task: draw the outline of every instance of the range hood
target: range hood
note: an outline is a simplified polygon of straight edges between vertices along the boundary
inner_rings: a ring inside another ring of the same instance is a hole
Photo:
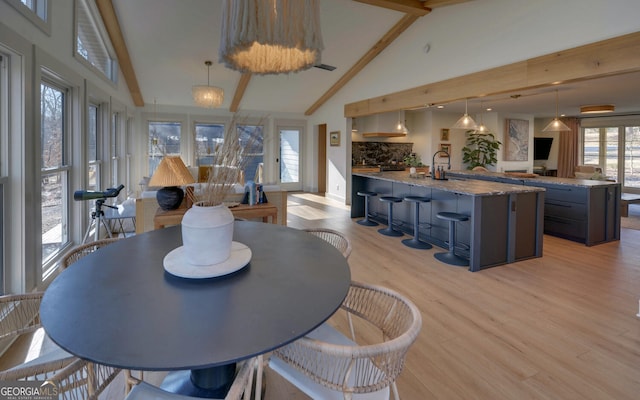
[[[406,128],[398,132],[397,127],[400,121],[404,126],[405,116],[404,111],[399,111],[372,115],[364,117],[360,117],[358,120],[358,124],[363,137],[404,137],[408,134]]]

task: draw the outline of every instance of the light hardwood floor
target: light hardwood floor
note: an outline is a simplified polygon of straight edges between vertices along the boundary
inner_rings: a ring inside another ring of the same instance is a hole
[[[591,247],[545,235],[543,257],[472,273],[463,268],[445,265],[435,260],[433,254],[442,249],[420,250],[410,249],[401,244],[401,238],[386,237],[377,233],[377,228],[360,226],[350,219],[348,207],[314,194],[289,194],[288,211],[289,226],[294,228],[327,227],[344,232],[352,240],[353,251],[349,260],[353,279],[387,286],[408,295],[422,311],[423,328],[416,342],[408,352],[405,369],[397,382],[402,400],[537,399],[576,399],[611,400],[638,399],[640,392],[640,320],[637,316],[640,296],[640,231],[623,228],[620,241]],[[265,400],[308,399],[277,375],[267,369]],[[122,391],[117,381],[104,399],[122,399]],[[149,373],[145,376],[152,381],[161,380],[161,373]]]

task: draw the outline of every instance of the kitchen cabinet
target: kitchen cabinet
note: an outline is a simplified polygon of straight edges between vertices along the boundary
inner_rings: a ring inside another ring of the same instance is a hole
[[[544,211],[544,233],[582,243],[590,246],[620,239],[620,204],[621,188],[620,184],[615,182],[548,177],[526,178],[511,178],[502,173],[466,171],[452,171],[449,175],[463,178],[505,182],[510,181],[515,184],[538,187],[545,189]]]
[[[469,220],[456,225],[456,242],[460,248],[457,253],[468,257],[470,261],[469,271],[476,271],[525,259],[542,256],[543,216],[544,190],[540,188],[518,185],[455,179],[446,180],[418,179],[409,177],[408,172],[354,173],[352,177],[352,195],[351,218],[360,218],[364,216],[364,197],[356,195],[358,191],[373,191],[379,195],[370,199],[370,218],[383,224],[387,224],[387,207],[378,200],[381,196],[394,196],[402,198],[409,195],[430,197],[431,201],[420,205],[419,231],[422,240],[446,249],[449,229],[448,222],[437,218],[438,212],[455,212],[469,215]],[[394,223],[397,229],[413,236],[413,219],[414,205],[403,201],[394,205]]]

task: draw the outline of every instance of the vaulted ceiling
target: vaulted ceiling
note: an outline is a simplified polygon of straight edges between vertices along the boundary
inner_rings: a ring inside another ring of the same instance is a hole
[[[241,73],[228,69],[217,62],[220,37],[221,1],[200,0],[96,0],[115,47],[133,99],[137,106],[154,103],[173,106],[192,106],[191,86],[207,83],[206,60],[214,61],[210,71],[210,84],[224,88],[225,99],[221,109],[234,112],[238,110],[264,110],[267,103],[268,111],[311,115],[409,27],[419,19],[437,18],[437,8],[474,0],[320,0],[322,33],[325,49],[322,54],[322,63],[337,67],[332,71],[316,68],[294,74],[261,76]],[[640,80],[635,74],[599,79],[586,84],[577,82],[562,89],[562,104],[571,104],[574,111],[576,104],[598,104],[613,103],[620,112],[640,111],[640,97],[636,95]],[[480,106],[500,107],[503,112],[526,112],[541,116],[551,116],[556,110],[548,105],[554,101],[554,96],[549,89],[541,88],[517,93],[503,94],[482,99],[472,99],[470,112],[480,112]],[[463,101],[447,105],[447,110],[458,112],[464,109]]]

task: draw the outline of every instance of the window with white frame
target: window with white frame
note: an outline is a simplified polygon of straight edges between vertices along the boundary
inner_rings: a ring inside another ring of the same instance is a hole
[[[88,185],[87,190],[100,191],[101,185],[100,168],[101,164],[100,149],[99,145],[101,137],[100,110],[100,105],[89,103],[87,141],[87,154],[88,164],[87,179]]]
[[[120,114],[114,111],[111,116],[111,136],[110,140],[111,146],[111,156],[112,164],[111,179],[111,183],[112,187],[116,187],[119,185],[120,163]]]
[[[5,215],[5,185],[9,180],[7,176],[7,145],[9,136],[8,113],[8,102],[9,96],[8,87],[8,74],[6,66],[6,57],[0,53],[0,160],[0,253],[0,295],[5,294],[4,275],[5,277],[5,258],[4,251],[7,246],[5,242],[5,228],[9,223],[5,224],[5,218],[9,218],[9,215]]]
[[[42,263],[44,267],[61,250],[68,241],[69,211],[69,178],[70,168],[68,164],[67,140],[70,136],[69,111],[70,98],[68,89],[56,83],[45,79],[40,83],[41,127],[41,223],[42,247]]]
[[[75,22],[76,38],[76,46],[75,53],[80,57],[76,57],[86,65],[100,73],[112,82],[117,82],[117,64],[115,54],[101,19],[95,5],[95,2],[86,0],[76,0],[76,18]]]
[[[182,126],[182,122],[170,121],[156,121],[152,120],[148,122],[148,154],[149,176],[152,176],[160,162],[165,155],[175,155],[180,156],[180,146]]]
[[[250,148],[250,152],[247,154],[248,160],[244,161],[244,173],[245,179],[253,180],[260,164],[264,162],[264,128],[262,125],[236,124],[236,127],[240,142],[244,148]]]
[[[225,125],[217,123],[195,123],[195,154],[196,166],[205,165],[214,165],[218,164],[218,160],[215,159],[216,148],[224,142],[225,130]]]
[[[49,0],[4,0],[9,4],[15,8],[19,12],[32,23],[44,32],[50,35],[51,31],[50,11],[51,3]]]

